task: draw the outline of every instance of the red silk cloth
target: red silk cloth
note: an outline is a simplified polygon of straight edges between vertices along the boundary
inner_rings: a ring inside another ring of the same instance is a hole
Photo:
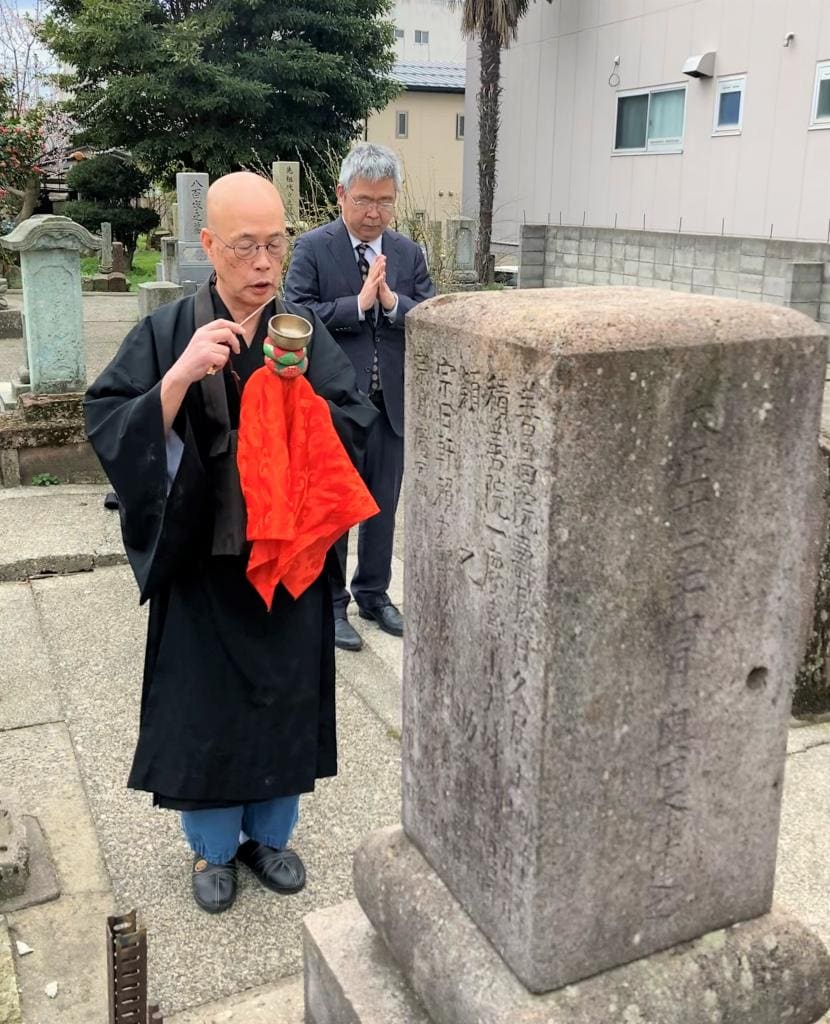
[[[348,456],[334,428],[328,403],[314,392],[305,376],[284,380],[264,366],[251,375],[242,393],[237,461],[247,513],[247,539],[253,542],[246,575],[270,610],[277,585],[281,583],[296,600],[321,573],[328,549],[349,528],[380,511]]]

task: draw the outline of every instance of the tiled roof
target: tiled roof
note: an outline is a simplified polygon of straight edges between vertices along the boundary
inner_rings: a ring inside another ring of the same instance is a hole
[[[396,61],[391,76],[409,90],[464,92],[466,65],[459,63]]]

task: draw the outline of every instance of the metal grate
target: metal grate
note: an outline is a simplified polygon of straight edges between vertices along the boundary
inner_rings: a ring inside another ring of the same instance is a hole
[[[147,1007],[147,942],[145,929],[137,927],[136,910],[131,910],[129,914],[107,917],[109,1024],[163,1024],[163,1017],[157,1005]]]

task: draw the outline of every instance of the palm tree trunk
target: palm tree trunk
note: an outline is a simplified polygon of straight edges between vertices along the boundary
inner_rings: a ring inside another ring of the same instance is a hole
[[[479,279],[482,283],[490,283],[493,279],[493,261],[490,255],[493,207],[496,176],[497,143],[499,127],[500,71],[501,48],[499,35],[490,25],[482,29],[480,37],[480,57],[481,61],[479,105],[479,159],[478,164],[479,186],[479,227],[476,266]]]

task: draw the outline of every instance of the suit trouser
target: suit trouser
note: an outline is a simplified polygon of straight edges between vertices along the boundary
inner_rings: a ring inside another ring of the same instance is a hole
[[[380,509],[378,514],[360,524],[358,532],[358,564],[351,582],[351,595],[360,607],[369,609],[389,603],[388,589],[391,579],[395,518],[402,483],[404,457],[403,438],[397,435],[391,427],[381,396],[373,399],[380,409],[380,414],[368,432],[361,476]],[[348,532],[335,543],[334,548],[337,558],[329,560],[331,585],[335,617],[345,617],[350,596],[346,586],[346,562],[348,543]]]

